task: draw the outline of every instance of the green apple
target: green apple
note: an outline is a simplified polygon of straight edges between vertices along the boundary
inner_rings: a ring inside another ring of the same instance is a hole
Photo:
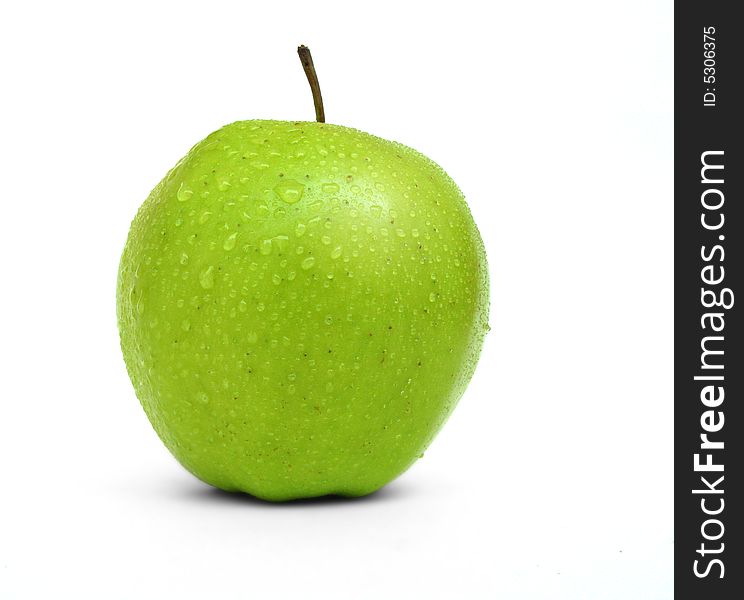
[[[158,436],[187,470],[213,486],[276,501],[333,494],[351,496],[370,494],[398,476],[420,457],[453,410],[473,374],[488,325],[488,276],[483,244],[461,192],[441,168],[421,154],[405,146],[344,127],[317,122],[243,121],[224,126],[193,147],[153,190],[134,218],[120,264],[117,291],[117,315],[123,354],[135,391]]]

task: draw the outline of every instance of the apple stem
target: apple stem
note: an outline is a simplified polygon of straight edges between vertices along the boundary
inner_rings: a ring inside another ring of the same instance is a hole
[[[304,45],[300,45],[297,50],[299,56],[305,73],[312,92],[317,122],[324,123],[325,119],[323,103],[318,79],[313,62],[310,49]]]

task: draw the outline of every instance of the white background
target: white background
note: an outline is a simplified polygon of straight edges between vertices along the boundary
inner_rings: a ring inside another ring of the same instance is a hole
[[[5,3],[0,14],[0,165],[0,353],[0,599],[322,598],[333,599],[666,599],[672,596],[672,1],[402,2],[374,1],[238,2],[68,2]],[[115,275],[130,220],[152,187],[195,142],[229,121],[252,118],[313,119],[312,101],[295,50],[299,42],[312,47],[330,120],[411,145],[438,161],[464,190],[487,245],[492,281],[492,328],[476,376],[452,418],[422,461],[389,487],[368,499],[273,505],[213,491],[184,472],[158,441],[135,397],[119,352],[115,318]]]

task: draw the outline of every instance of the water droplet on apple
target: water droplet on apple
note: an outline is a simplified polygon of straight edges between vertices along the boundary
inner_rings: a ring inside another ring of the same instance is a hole
[[[272,240],[272,244],[276,245],[279,251],[283,251],[286,250],[289,238],[285,235],[277,235]]]
[[[191,324],[189,320],[188,319],[184,319],[181,324],[181,327],[183,331],[189,331],[191,328]]]
[[[301,266],[303,270],[307,270],[313,267],[315,263],[315,258],[311,256],[309,256],[302,261]]]
[[[206,404],[209,402],[209,398],[207,394],[203,392],[202,392],[197,395],[197,401],[202,404]]]
[[[217,186],[220,191],[224,191],[228,190],[231,186],[230,182],[226,180],[221,180],[218,184],[218,186]]]
[[[177,194],[177,199],[181,202],[185,202],[189,200],[193,195],[193,191],[189,188],[182,182],[179,187]]]
[[[374,218],[378,218],[381,216],[382,212],[382,207],[378,205],[374,205],[370,207],[370,213]]]
[[[281,279],[280,275],[276,274],[273,274],[272,278],[272,282],[274,285],[278,285],[281,283]]]
[[[189,259],[188,255],[184,252],[185,253],[181,253],[181,255],[179,261],[181,265],[185,265],[188,263]]]
[[[263,255],[268,255],[271,253],[272,249],[272,243],[271,239],[266,239],[261,242],[260,249],[260,253]]]
[[[203,211],[200,216],[199,219],[199,224],[203,224],[208,220],[212,213],[209,211]]]
[[[337,259],[341,256],[342,252],[342,248],[340,246],[336,246],[338,247],[334,248],[330,255],[333,260]]]
[[[402,238],[406,236],[406,232],[402,229],[398,228],[397,230],[396,228],[396,234],[397,236]]]
[[[331,238],[327,235],[325,235],[321,237],[321,242],[325,245],[329,245],[331,242]]]
[[[328,194],[334,194],[338,192],[340,188],[338,184],[332,182],[330,183],[326,183],[322,185],[322,191]]]
[[[429,295],[429,301],[433,303],[434,302],[436,301],[436,294],[433,292],[432,291]]]
[[[211,265],[201,272],[199,276],[199,281],[203,289],[209,289],[213,287],[214,283],[214,269]]]
[[[251,344],[253,344],[257,341],[258,337],[256,333],[254,332],[248,332],[246,335],[246,341]]]
[[[304,185],[294,180],[288,179],[281,182],[274,187],[274,191],[281,200],[289,204],[294,204],[300,200],[304,191]]]
[[[300,237],[305,234],[306,228],[305,224],[301,223],[297,223],[297,224],[295,228],[295,236]]]
[[[236,244],[237,232],[234,232],[228,236],[225,240],[223,244],[223,248],[225,251],[229,251],[235,248]]]

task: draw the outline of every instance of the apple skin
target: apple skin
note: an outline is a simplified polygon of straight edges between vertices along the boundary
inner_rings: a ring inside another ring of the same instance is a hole
[[[225,126],[196,145],[158,184],[135,216],[121,259],[117,287],[117,316],[123,355],[138,398],[159,437],[181,464],[198,478],[225,491],[242,491],[266,500],[279,501],[327,495],[360,496],[374,492],[406,470],[422,454],[451,413],[472,377],[488,326],[488,274],[483,243],[460,190],[439,166],[411,148],[349,128],[312,122],[242,121]]]

